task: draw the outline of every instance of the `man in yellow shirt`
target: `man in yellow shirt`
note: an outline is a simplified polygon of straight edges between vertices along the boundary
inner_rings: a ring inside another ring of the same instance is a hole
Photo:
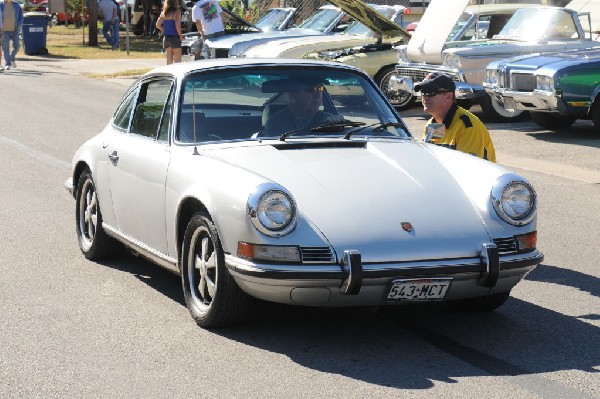
[[[483,158],[492,162],[496,162],[495,150],[489,133],[484,124],[474,115],[456,104],[455,93],[455,84],[451,77],[442,73],[434,72],[427,75],[423,81],[415,84],[414,91],[421,91],[424,110],[433,117],[427,122],[426,128],[433,123],[443,123],[445,127],[445,132],[435,134],[429,139],[430,143],[453,149]],[[425,140],[425,131],[423,136]]]

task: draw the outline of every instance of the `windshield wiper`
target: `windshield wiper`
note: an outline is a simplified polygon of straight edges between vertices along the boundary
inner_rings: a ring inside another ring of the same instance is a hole
[[[343,122],[335,123],[327,123],[319,125],[310,129],[309,128],[310,132],[335,132],[343,130],[349,127],[353,127],[362,126],[366,123],[360,122],[345,120]],[[280,141],[285,141],[286,138],[299,132],[306,130],[306,127],[297,129],[283,133],[279,138]]]
[[[346,133],[343,139],[348,139],[353,135],[365,129],[369,128],[374,127],[373,131],[380,130],[384,130],[388,127],[395,126],[399,126],[406,130],[406,126],[402,123],[398,122],[386,122],[384,123],[377,123],[369,125],[363,126],[359,128],[352,130]]]

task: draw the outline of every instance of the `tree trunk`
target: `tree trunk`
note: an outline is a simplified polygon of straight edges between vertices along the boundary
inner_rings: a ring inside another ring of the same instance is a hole
[[[88,39],[88,46],[98,46],[98,10],[97,1],[93,0],[89,2],[89,21],[88,28],[89,26]]]

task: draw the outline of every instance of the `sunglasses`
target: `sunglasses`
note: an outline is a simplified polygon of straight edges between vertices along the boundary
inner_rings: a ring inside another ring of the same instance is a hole
[[[450,91],[444,90],[439,90],[441,91],[427,92],[422,92],[422,96],[427,97],[433,97],[439,94],[446,93],[450,93]]]
[[[301,89],[301,91],[311,94],[316,94],[321,93],[325,90],[324,89],[323,85],[318,85],[314,86],[306,86]]]

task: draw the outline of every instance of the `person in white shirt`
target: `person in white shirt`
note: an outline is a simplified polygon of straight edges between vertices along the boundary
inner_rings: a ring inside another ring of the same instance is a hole
[[[198,30],[204,42],[202,52],[205,59],[211,58],[206,45],[206,40],[218,37],[224,35],[223,11],[217,0],[198,0],[192,10],[192,19],[196,24]]]

